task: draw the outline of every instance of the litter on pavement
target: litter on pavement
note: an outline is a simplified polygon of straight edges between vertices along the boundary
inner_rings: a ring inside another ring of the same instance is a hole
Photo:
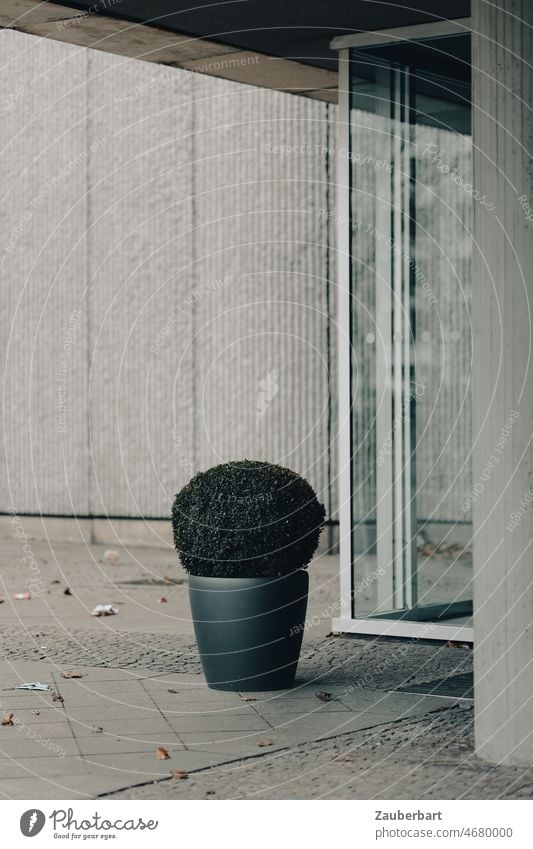
[[[103,616],[114,615],[118,614],[118,610],[110,604],[98,604],[91,613],[92,616]]]
[[[104,552],[103,559],[104,563],[109,563],[115,565],[119,563],[120,557],[118,551],[111,549],[109,549]]]

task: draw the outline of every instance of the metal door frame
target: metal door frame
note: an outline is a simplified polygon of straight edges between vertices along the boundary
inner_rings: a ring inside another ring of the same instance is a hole
[[[379,612],[368,618],[356,619],[353,602],[354,594],[353,554],[352,449],[351,403],[352,399],[351,349],[352,331],[351,286],[351,167],[350,98],[351,94],[350,57],[351,49],[389,44],[399,41],[418,40],[470,32],[470,18],[444,21],[367,33],[358,33],[333,39],[332,48],[339,50],[339,105],[337,150],[338,308],[339,355],[339,430],[340,616],[332,621],[332,629],[337,632],[437,640],[473,641],[473,627],[439,623],[439,618],[466,615],[471,609],[471,602],[455,602],[416,607],[416,550],[412,552],[402,544],[408,535],[406,523],[411,523],[410,510],[404,510],[406,502],[410,505],[411,468],[400,471],[396,489],[390,487],[390,496],[383,500],[377,520],[377,544],[392,550],[395,546],[396,567],[401,563],[401,581],[386,587],[390,597],[401,606],[392,612]],[[406,361],[405,345],[409,345],[409,334],[402,333],[400,310],[392,310],[393,331],[399,335],[391,345],[391,361],[396,363],[395,391],[403,398],[406,393],[400,365]],[[391,467],[383,472],[390,477],[398,471],[398,458],[410,455],[410,416],[406,415],[396,435],[396,459],[391,455]],[[406,277],[404,268],[404,275],[393,274],[391,298],[396,297],[407,309],[410,293],[402,290]],[[389,536],[379,542],[384,510],[393,515]],[[401,108],[408,108],[408,92],[403,92]],[[398,547],[398,533],[402,534],[401,551]],[[403,261],[409,263],[408,250]],[[384,484],[381,475],[378,489]],[[398,78],[393,84],[402,85]],[[396,191],[406,190],[397,185]]]

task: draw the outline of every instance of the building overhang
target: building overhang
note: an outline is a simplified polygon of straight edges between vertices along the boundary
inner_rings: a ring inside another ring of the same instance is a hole
[[[332,102],[337,100],[337,53],[330,45],[332,40],[351,33],[435,22],[443,19],[440,0],[420,0],[417,10],[375,0],[327,0],[306,0],[231,0],[209,6],[199,0],[92,0],[50,2],[39,0],[2,0],[0,8],[0,28],[7,28],[68,43],[248,84]],[[446,7],[446,16],[460,18],[469,14],[469,0],[451,0]]]

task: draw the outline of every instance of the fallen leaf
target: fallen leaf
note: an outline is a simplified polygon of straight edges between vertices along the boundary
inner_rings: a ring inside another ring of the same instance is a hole
[[[167,603],[167,598],[163,596],[164,597],[162,597],[158,599],[158,603]]]
[[[184,780],[184,779],[188,779],[188,772],[184,770],[172,770],[170,774],[172,778]]]
[[[172,694],[177,694],[180,692],[174,689],[168,689],[168,692]]]
[[[155,754],[158,759],[163,760],[170,759],[170,756],[168,752],[163,746],[157,748]]]
[[[446,644],[447,649],[448,648],[454,648],[471,649],[471,644],[463,642],[458,642],[451,640],[449,640]]]
[[[352,760],[352,757],[349,755],[342,755],[335,759],[339,762],[348,762]]]
[[[252,696],[248,696],[242,695],[240,696],[241,700],[248,702],[251,701],[255,701],[257,700],[256,697]]]
[[[40,715],[40,711],[35,709],[34,709],[30,712],[34,715]]]
[[[12,726],[14,725],[13,718],[14,714],[11,712],[12,713],[8,713],[4,714],[4,716],[1,721],[1,725],[4,726]]]
[[[66,596],[71,596],[72,594],[72,593],[69,587],[66,587],[63,593]]]
[[[272,741],[267,739],[263,739],[258,741],[257,745],[259,746],[257,747],[267,747],[273,745]]]
[[[77,672],[69,671],[60,671],[60,676],[65,679],[78,679],[83,677],[81,673]]]
[[[331,700],[332,698],[332,694],[328,692],[322,691],[320,691],[316,693],[316,697],[320,700],[326,702]]]
[[[64,702],[64,700],[63,696],[58,693],[57,691],[53,691],[52,694],[52,699],[54,702],[57,701]]]
[[[91,730],[92,733],[102,733],[104,729],[100,726],[94,725]]]

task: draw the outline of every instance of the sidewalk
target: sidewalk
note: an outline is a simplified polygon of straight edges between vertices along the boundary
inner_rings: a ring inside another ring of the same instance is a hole
[[[171,552],[142,549],[121,553],[118,565],[103,564],[103,547],[54,546],[53,555],[44,543],[31,543],[35,563],[39,564],[40,594],[27,601],[13,601],[9,595],[21,588],[20,544],[3,540],[0,683],[1,716],[12,714],[13,725],[0,726],[0,798],[497,798],[532,798],[533,772],[510,768],[489,768],[473,756],[471,699],[432,694],[433,681],[471,671],[472,651],[432,644],[328,636],[330,609],[336,600],[336,558],[322,557],[310,570],[312,581],[309,620],[296,687],[285,693],[220,693],[205,688],[188,613],[186,578]],[[89,613],[96,603],[114,603],[120,611],[116,617],[94,618]],[[14,690],[19,682],[40,681],[50,685],[50,693]],[[417,688],[424,681],[426,693],[398,692],[397,687]],[[186,779],[171,778],[171,771],[187,772]],[[60,672],[76,672],[81,678],[65,679]],[[73,595],[63,595],[67,585]]]

